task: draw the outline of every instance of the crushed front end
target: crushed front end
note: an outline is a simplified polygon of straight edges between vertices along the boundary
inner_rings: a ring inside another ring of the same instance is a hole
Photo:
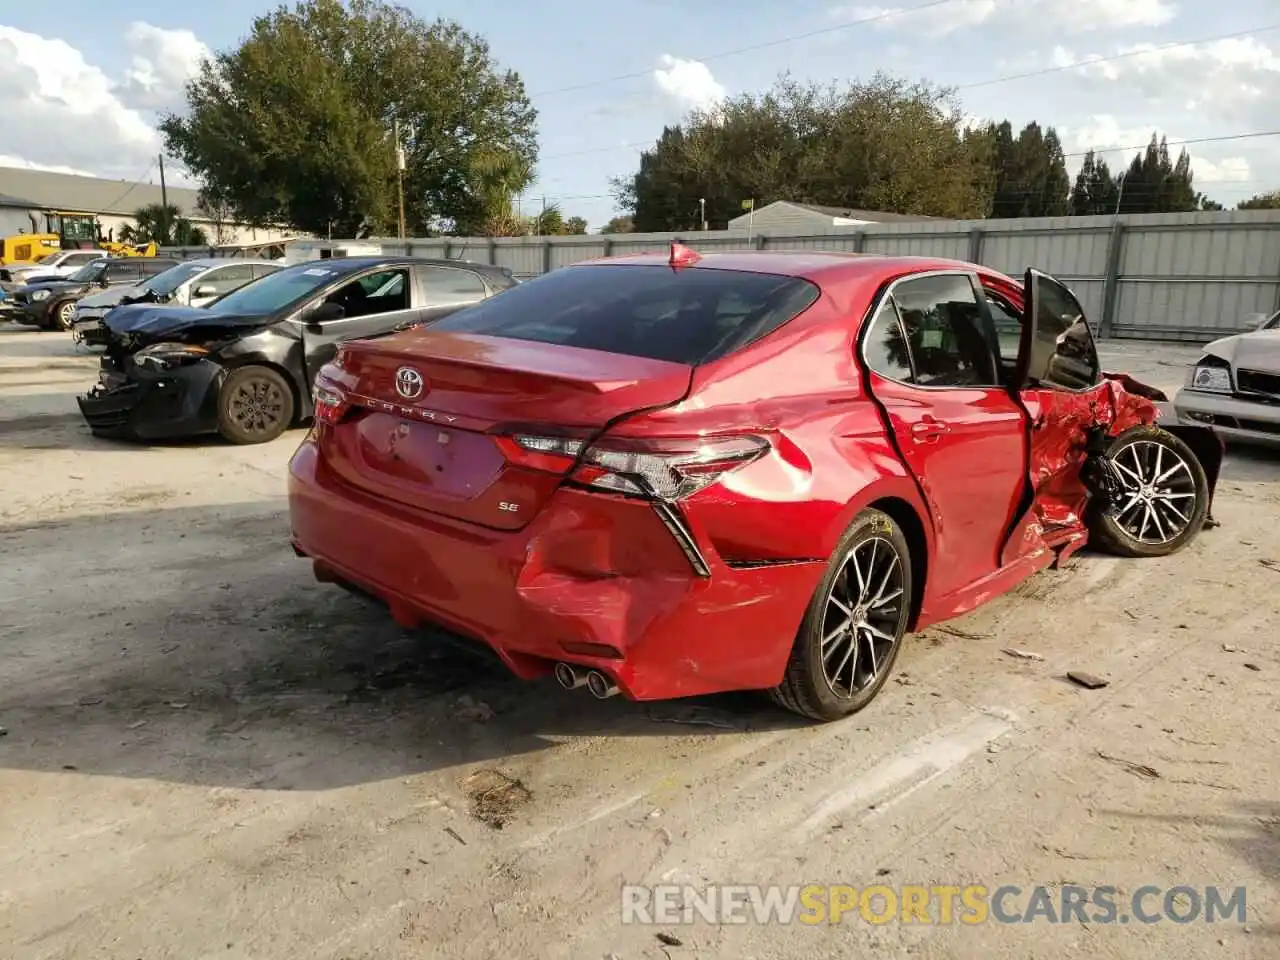
[[[139,333],[114,334],[104,325],[98,325],[98,335],[106,348],[100,360],[99,382],[77,400],[81,412],[94,435],[122,439],[157,439],[211,432],[217,429],[217,395],[227,370],[210,358],[210,349],[205,343],[164,340],[157,342]]]

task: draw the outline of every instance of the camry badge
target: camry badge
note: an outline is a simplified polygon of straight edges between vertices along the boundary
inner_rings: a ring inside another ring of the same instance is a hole
[[[425,385],[424,378],[418,370],[408,366],[397,369],[395,376],[395,385],[397,393],[402,397],[409,400],[417,399],[424,393]]]

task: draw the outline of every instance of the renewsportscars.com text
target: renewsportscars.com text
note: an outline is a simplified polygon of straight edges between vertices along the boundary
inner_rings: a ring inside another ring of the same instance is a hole
[[[762,886],[758,885],[662,886],[623,886],[620,917],[625,924],[689,924],[700,921],[717,924],[833,924],[855,921],[876,925],[893,923],[947,925],[1064,923],[1127,924],[1246,922],[1246,888],[1143,885],[1130,893],[1113,886],[988,886],[971,884],[962,886],[872,885],[861,888],[849,885]]]

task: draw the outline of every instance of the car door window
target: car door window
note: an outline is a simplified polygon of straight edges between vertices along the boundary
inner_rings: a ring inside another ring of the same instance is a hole
[[[983,313],[979,305],[971,278],[964,274],[940,274],[901,281],[894,288],[892,294],[909,350],[914,384],[931,387],[974,387],[997,386],[999,381],[995,352],[989,338],[983,331]]]
[[[137,264],[120,261],[107,264],[105,278],[108,283],[133,283],[139,279],[139,272]]]
[[[471,303],[484,299],[487,294],[487,290],[481,278],[476,274],[465,269],[441,267],[424,267],[422,271],[424,280],[425,300],[424,306],[428,308]]]
[[[72,254],[65,259],[62,266],[78,268],[87,264],[98,258],[99,254]]]
[[[275,272],[279,269],[279,265],[264,263],[255,263],[250,265],[254,279],[263,277]]]
[[[864,340],[864,357],[871,370],[888,379],[906,383],[913,383],[913,372],[905,334],[892,298],[885,298],[875,315]]]
[[[141,262],[138,266],[140,275],[145,278],[155,276],[177,265],[177,261],[164,261],[149,260]]]
[[[216,267],[197,279],[194,284],[195,289],[202,291],[206,288],[212,288],[213,293],[202,293],[201,296],[212,295],[219,296],[239,288],[253,279],[251,267],[247,264],[235,264],[223,267]]]
[[[1033,386],[1047,386],[1076,391],[1088,389],[1097,384],[1100,374],[1100,364],[1091,332],[1079,303],[1066,287],[1049,277],[1032,271],[1030,301],[1035,312],[1034,334],[1030,340],[1026,371],[1026,382]]]
[[[344,318],[360,317],[405,310],[409,307],[407,268],[378,271],[359,278],[341,287],[326,297],[326,301],[342,306]]]

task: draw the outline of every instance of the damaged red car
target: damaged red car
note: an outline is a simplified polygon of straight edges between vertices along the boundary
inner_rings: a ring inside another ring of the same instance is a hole
[[[430,624],[487,644],[521,677],[553,673],[563,686],[644,700],[758,688],[808,718],[831,720],[856,712],[875,697],[895,664],[905,634],[968,612],[1086,544],[1128,557],[1164,556],[1186,545],[1207,523],[1223,447],[1211,430],[1178,424],[1162,394],[1126,376],[1102,372],[1085,313],[1066,286],[1034,270],[1021,283],[975,264],[930,259],[808,252],[699,254],[675,244],[669,254],[610,258],[560,269],[429,325],[376,340],[346,342],[316,379],[316,423],[291,461],[290,506],[294,550],[312,561],[317,578],[378,598],[403,626]]]

